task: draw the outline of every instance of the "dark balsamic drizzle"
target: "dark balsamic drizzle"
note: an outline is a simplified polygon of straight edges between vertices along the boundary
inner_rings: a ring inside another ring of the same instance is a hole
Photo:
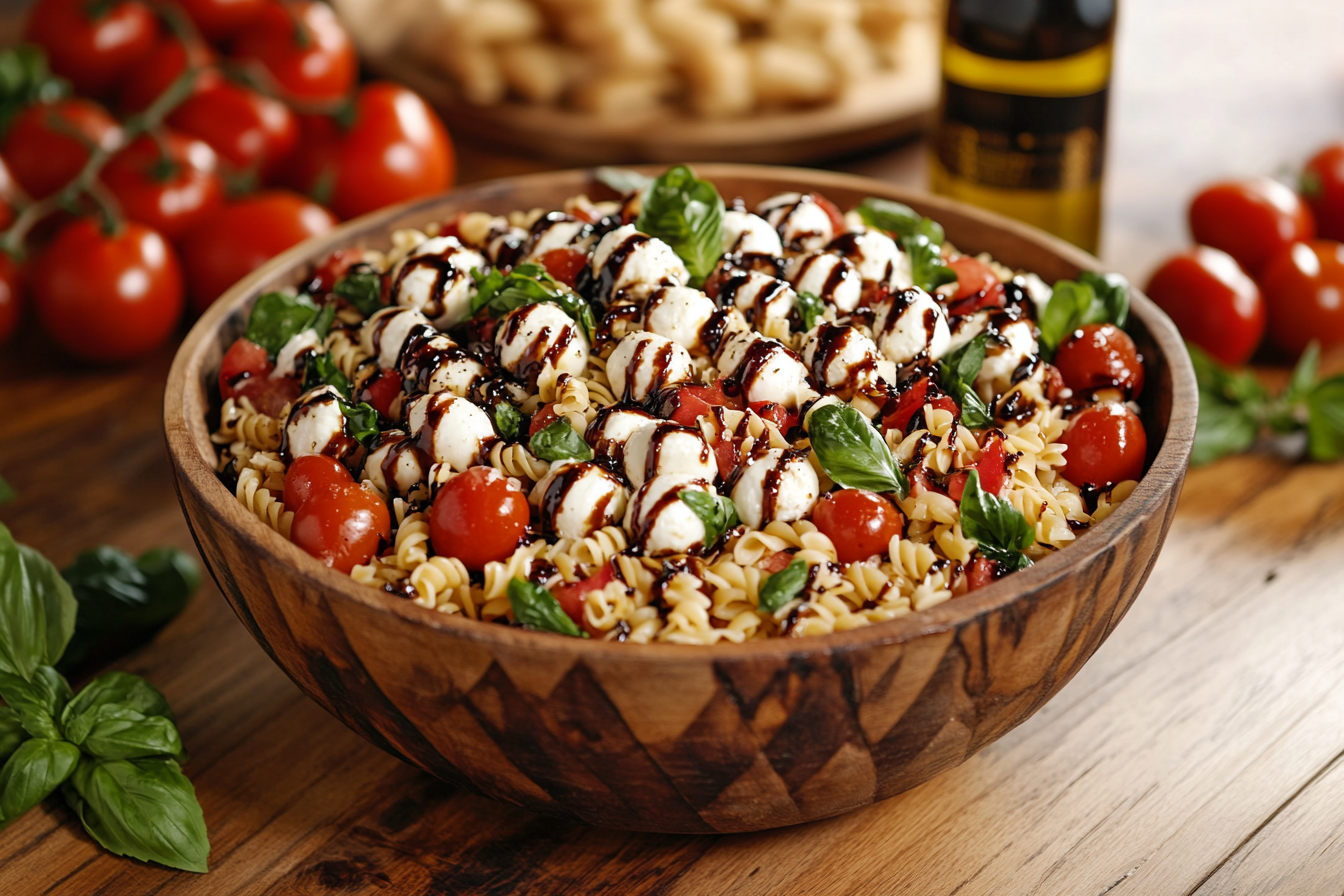
[[[429,299],[420,311],[432,319],[442,316],[446,310],[446,293],[451,284],[455,282],[462,276],[470,276],[470,271],[461,271],[451,257],[462,251],[462,247],[456,245],[447,248],[439,253],[429,253],[421,255],[413,255],[403,260],[400,269],[391,283],[390,294],[395,299],[399,297],[403,283],[411,273],[421,269],[431,269],[435,275],[429,291]],[[380,328],[375,332],[380,335]]]
[[[517,364],[516,375],[531,382],[548,365],[558,369],[559,362],[577,335],[577,328],[567,323],[554,334],[550,326],[539,328],[531,343],[522,351]],[[547,303],[539,303],[524,306],[510,313],[506,319],[500,337],[501,343],[506,344],[515,340],[529,317],[547,307]]]
[[[321,386],[310,391],[293,405],[283,427],[279,458],[287,465],[293,462],[294,458],[289,445],[289,428],[302,417],[312,412],[313,408],[320,404],[337,402],[339,394],[335,388],[330,386]],[[342,420],[345,425],[342,431],[330,437],[327,444],[318,448],[318,453],[341,460],[354,454],[360,447],[360,443],[348,434],[348,423],[342,413]]]
[[[567,497],[582,479],[591,475],[610,477],[610,473],[592,462],[577,462],[565,466],[551,476],[541,502],[542,519],[547,531],[556,534],[555,523]],[[586,528],[585,535],[601,528],[609,522],[608,509],[621,487],[620,482],[612,481],[612,487],[594,503],[585,522]]]

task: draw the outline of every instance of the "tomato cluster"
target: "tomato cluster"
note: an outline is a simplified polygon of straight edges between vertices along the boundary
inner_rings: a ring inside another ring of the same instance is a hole
[[[1324,148],[1306,163],[1298,192],[1277,181],[1261,177],[1217,183],[1201,191],[1189,205],[1189,225],[1197,246],[1164,262],[1152,275],[1148,294],[1171,316],[1186,338],[1226,365],[1244,364],[1258,348],[1264,335],[1277,350],[1297,356],[1314,340],[1329,348],[1344,345],[1344,214],[1344,142]]]
[[[200,312],[233,283],[278,252],[332,228],[336,222],[397,202],[446,190],[456,178],[452,141],[435,112],[415,93],[394,83],[357,84],[358,64],[351,40],[330,6],[311,0],[119,0],[101,5],[79,0],[37,0],[24,36],[43,51],[50,66],[48,97],[17,112],[0,137],[0,247],[0,343],[19,326],[23,290],[30,292],[38,318],[56,342],[78,358],[98,362],[124,361],[141,355],[168,339],[188,302]],[[79,95],[64,95],[55,74]]]

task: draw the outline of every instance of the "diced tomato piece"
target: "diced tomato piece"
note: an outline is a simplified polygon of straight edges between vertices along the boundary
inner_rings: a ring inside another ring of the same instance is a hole
[[[248,378],[264,378],[274,369],[265,348],[240,336],[222,358],[219,379],[221,398],[237,398],[237,390]]]
[[[729,399],[723,391],[721,383],[717,381],[710,385],[684,385],[676,387],[670,396],[661,403],[660,411],[666,418],[685,426],[695,426],[699,416],[710,413],[712,408],[722,406],[733,407],[736,403]]]
[[[529,432],[529,436],[535,435],[540,432],[560,418],[555,409],[555,403],[553,402],[545,405],[535,413],[531,421]]]
[[[940,494],[949,494],[946,490],[937,484],[930,472],[922,464],[914,467],[909,474],[910,490],[911,495],[917,497],[922,494],[929,492]]]
[[[973,256],[959,255],[947,259],[946,263],[957,275],[958,289],[952,297],[953,302],[959,301],[987,293],[996,288],[1002,293],[1002,285],[993,269]]]
[[[392,418],[392,405],[401,394],[404,383],[399,372],[390,368],[382,368],[366,381],[359,395],[359,401],[368,403],[384,417]]]
[[[337,281],[344,277],[352,266],[362,261],[363,257],[363,250],[358,248],[343,248],[335,251],[316,268],[313,279],[321,291],[328,292],[332,289]]]
[[[740,451],[728,433],[722,433],[712,446],[721,478],[725,481],[730,479],[740,462]]]
[[[993,583],[999,576],[999,568],[996,562],[985,557],[981,556],[975,558],[971,563],[967,571],[968,583],[968,591],[972,591]]]
[[[768,574],[774,574],[786,568],[793,560],[793,554],[788,551],[777,551],[757,561],[756,566],[764,572]]]
[[[981,490],[999,497],[1009,480],[1006,453],[1003,446],[1003,438],[995,433],[990,435],[982,449],[981,459],[974,465],[978,473]],[[961,502],[969,471],[962,471],[949,478],[947,493],[954,501]]]
[[[929,398],[929,390],[932,384],[931,378],[923,377],[910,385],[900,396],[895,410],[883,418],[882,430],[899,429],[902,433],[906,432],[912,418],[927,404],[939,409],[945,410],[955,415],[960,415],[960,408],[954,399],[940,394]]]
[[[781,405],[773,402],[764,401],[750,403],[749,408],[759,416],[774,423],[782,432],[786,432],[796,424],[797,416]]]
[[[588,593],[601,590],[614,580],[614,571],[609,563],[601,570],[588,578],[576,583],[559,586],[551,589],[554,597],[568,616],[595,637],[601,634],[587,626],[583,611],[584,599]]]
[[[257,410],[269,416],[277,417],[283,414],[287,405],[296,400],[302,392],[302,384],[292,377],[271,378],[268,376],[250,377],[242,381],[235,391],[238,396],[248,398]]]
[[[541,264],[553,278],[571,287],[575,285],[578,274],[588,262],[589,258],[588,253],[581,249],[570,247],[564,247],[548,251],[539,258]]]

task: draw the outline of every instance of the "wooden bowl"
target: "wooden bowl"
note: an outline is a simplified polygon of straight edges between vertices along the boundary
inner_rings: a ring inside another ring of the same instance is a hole
[[[194,326],[175,359],[165,397],[166,436],[184,512],[212,574],[252,635],[305,693],[373,743],[442,779],[529,809],[610,827],[683,833],[752,831],[832,816],[902,792],[958,764],[1029,717],[1069,680],[1118,624],[1148,577],[1176,507],[1195,430],[1196,386],[1181,340],[1167,316],[1135,292],[1131,331],[1148,363],[1143,415],[1152,454],[1150,469],[1128,501],[1066,550],[972,594],[896,620],[829,636],[712,646],[633,645],[566,638],[446,616],[359,584],[328,569],[249,515],[215,476],[207,417],[217,406],[216,377],[222,354],[242,330],[246,311],[260,292],[301,282],[311,263],[346,244],[386,247],[392,230],[438,220],[459,210],[557,207],[567,195],[602,192],[588,171],[566,171],[497,181],[364,217],[281,255],[234,287]],[[898,199],[941,221],[954,244],[1039,273],[1049,282],[1100,266],[1098,260],[1036,230],[965,206],[855,177],[807,170],[706,164],[698,169],[728,197],[741,194],[749,204],[780,191],[815,188],[847,208],[869,195]]]

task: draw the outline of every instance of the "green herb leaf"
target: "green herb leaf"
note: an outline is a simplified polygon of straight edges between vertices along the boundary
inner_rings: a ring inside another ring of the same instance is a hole
[[[684,489],[678,493],[679,499],[691,509],[702,522],[706,533],[705,544],[707,548],[718,542],[725,532],[739,525],[740,521],[734,503],[728,498],[696,489]]]
[[[956,272],[948,266],[941,256],[940,246],[923,233],[918,233],[902,239],[902,246],[910,258],[913,283],[930,294],[940,286],[956,281],[957,277]]]
[[[1123,328],[1128,318],[1129,302],[1127,281],[1118,274],[1099,274],[1084,271],[1077,281],[1062,280],[1056,283],[1038,323],[1041,335],[1040,342],[1044,356],[1051,358],[1060,345],[1077,329],[1088,324],[1112,323]]]
[[[686,264],[694,285],[703,282],[722,255],[724,202],[711,182],[697,179],[691,168],[683,165],[672,168],[653,181],[648,188],[636,226],[639,231],[665,241]]]
[[[16,711],[6,706],[0,706],[0,763],[4,762],[29,736]]]
[[[509,583],[507,591],[516,621],[531,629],[550,632],[575,637],[588,637],[562,608],[548,589],[516,576]]]
[[[825,304],[817,295],[806,291],[799,291],[797,295],[798,308],[804,332],[811,331],[823,317],[825,309]]]
[[[0,672],[10,672],[30,681],[39,666],[51,664],[61,655],[73,631],[76,605],[69,588],[52,565],[35,550],[16,543],[7,528],[0,524]]]
[[[919,232],[922,220],[926,220],[910,207],[895,201],[871,197],[866,197],[857,208],[859,215],[867,225],[889,232],[903,238]]]
[[[1344,456],[1344,374],[1321,382],[1311,390],[1306,400],[1308,415],[1307,420],[1308,454],[1315,461],[1332,461]]]
[[[334,284],[332,290],[333,294],[345,300],[367,317],[383,307],[381,295],[381,277],[369,265],[354,265],[347,273]]]
[[[337,389],[344,398],[350,398],[351,385],[348,379],[335,363],[330,354],[323,353],[309,355],[306,362],[303,384],[302,388],[304,392],[321,385],[329,385]]]
[[[18,716],[20,723],[32,737],[60,738],[61,734],[55,723],[55,718],[60,715],[72,696],[69,685],[62,676],[49,666],[40,666],[35,671],[31,682],[11,673],[0,673],[0,697]]]
[[[350,435],[365,446],[370,447],[380,434],[381,430],[378,412],[374,407],[366,402],[354,404],[340,398],[339,403],[340,410],[349,422]]]
[[[49,795],[67,779],[75,769],[80,757],[79,749],[71,744],[56,739],[34,738],[19,744],[0,769],[0,826],[6,825],[18,818]]]
[[[654,179],[633,170],[607,166],[597,168],[594,176],[597,180],[622,196],[627,196],[633,193],[646,189],[653,183]]]
[[[97,706],[73,721],[66,733],[70,741],[94,756],[112,759],[131,759],[159,755],[180,757],[183,751],[181,739],[174,722],[163,716],[148,716],[125,704],[110,703]]]
[[[477,285],[477,292],[472,301],[472,314],[485,307],[493,317],[502,317],[513,311],[526,305],[547,302],[555,304],[580,325],[586,339],[591,342],[594,335],[595,321],[591,307],[581,296],[566,287],[548,273],[543,266],[533,263],[524,263],[517,266],[506,276],[496,269],[486,274],[478,270],[472,273]]]
[[[67,730],[72,730],[76,719],[99,705],[116,704],[127,706],[147,716],[163,716],[171,720],[175,718],[164,696],[156,689],[141,677],[120,671],[115,671],[101,675],[85,686],[63,710],[60,720]]]
[[[78,608],[71,590],[54,565],[33,548],[19,543],[18,551],[24,567],[31,592],[39,602],[43,616],[46,645],[43,665],[54,666],[62,656],[73,634]]]
[[[1225,456],[1246,451],[1255,443],[1260,427],[1258,421],[1239,406],[1225,403],[1218,395],[1201,391],[1197,422],[1197,429],[1191,453],[1191,464],[1196,466],[1206,464]]]
[[[956,280],[956,274],[941,257],[941,247],[946,238],[943,229],[937,222],[920,215],[907,205],[893,201],[868,197],[858,206],[857,211],[866,224],[895,234],[911,261],[912,278],[915,285],[931,293],[938,287]]]
[[[966,537],[977,541],[982,555],[999,563],[1011,570],[1017,570],[1032,565],[1031,560],[1023,553],[1034,541],[1034,529],[1010,502],[981,490],[978,471],[972,471],[967,480],[960,505],[962,531]]]
[[[290,339],[307,329],[311,328],[317,331],[319,337],[324,337],[334,318],[334,305],[320,310],[307,295],[291,295],[277,292],[265,293],[257,299],[250,314],[244,337],[265,348],[273,359]]]
[[[848,405],[830,404],[812,411],[808,424],[808,431],[812,448],[826,473],[836,483],[846,487],[864,489],[881,493],[895,493],[903,498],[908,494],[908,481],[882,437],[864,416]]]
[[[168,758],[148,758],[132,760],[84,758],[62,790],[67,801],[80,818],[87,832],[99,843],[113,853],[188,871],[206,872],[209,846],[205,824],[194,790],[175,760]]]
[[[0,505],[8,503],[15,499],[17,494],[13,487],[2,477],[0,477]]]
[[[555,421],[532,436],[529,443],[529,449],[536,457],[551,462],[571,459],[590,460],[593,456],[592,450],[577,431],[573,429],[568,420],[562,418]]]
[[[24,44],[0,51],[0,132],[7,129],[14,116],[26,106],[36,103],[50,103],[70,95],[71,91],[69,83],[51,73],[43,49],[33,44]]]
[[[810,567],[805,561],[795,560],[783,569],[771,575],[761,584],[759,594],[759,606],[762,611],[773,614],[777,612],[800,594],[806,586]]]
[[[1078,276],[1081,283],[1090,287],[1100,305],[1099,309],[1094,306],[1089,308],[1090,316],[1084,323],[1112,323],[1124,330],[1127,324],[1130,306],[1128,280],[1118,273],[1100,273],[1085,271]]]
[[[962,422],[970,428],[979,429],[992,425],[993,417],[987,406],[976,391],[974,385],[982,367],[986,352],[987,335],[982,333],[963,346],[945,357],[939,364],[939,379],[946,390],[957,399],[962,411]]]
[[[494,421],[497,431],[501,437],[509,441],[516,441],[522,428],[522,414],[511,404],[507,402],[498,402],[494,408]]]

